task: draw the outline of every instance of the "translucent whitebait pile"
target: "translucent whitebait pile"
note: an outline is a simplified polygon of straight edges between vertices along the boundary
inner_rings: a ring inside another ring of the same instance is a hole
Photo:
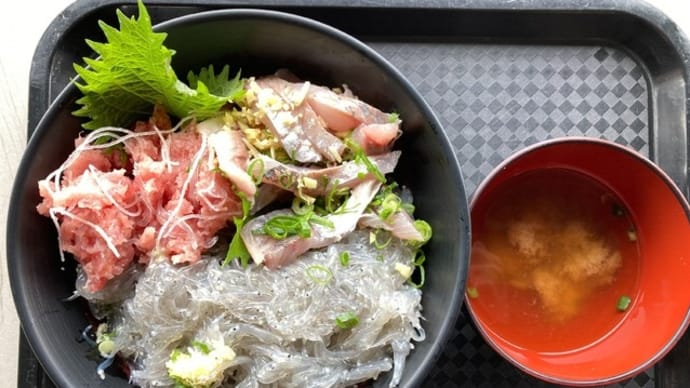
[[[166,261],[151,262],[144,272],[132,271],[129,278],[137,278],[134,293],[109,314],[109,352],[131,359],[131,382],[146,387],[190,384],[170,379],[170,369],[176,349],[188,349],[180,353],[180,367],[200,374],[198,382],[208,375],[210,386],[261,387],[267,386],[322,387],[344,387],[378,377],[380,373],[393,369],[390,387],[398,384],[409,352],[414,346],[412,341],[422,341],[425,335],[421,325],[421,291],[407,284],[407,278],[400,270],[409,264],[413,250],[405,243],[396,239],[382,249],[371,244],[369,231],[359,230],[325,249],[307,252],[294,263],[278,270],[252,265],[243,269],[236,260],[226,266],[221,265],[222,257],[209,257],[189,266],[177,267]],[[214,357],[218,368],[209,368],[209,362],[195,364],[195,359],[205,357]],[[95,300],[100,293],[112,295],[109,287],[95,294],[83,293],[85,297]],[[222,373],[222,379],[213,382],[214,373]]]

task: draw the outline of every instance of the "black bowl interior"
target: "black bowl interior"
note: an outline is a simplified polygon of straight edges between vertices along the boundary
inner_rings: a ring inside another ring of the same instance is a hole
[[[173,65],[183,79],[186,72],[210,64],[229,64],[236,70],[241,68],[244,75],[262,75],[285,67],[305,79],[332,87],[346,83],[361,98],[386,111],[398,111],[404,121],[404,134],[396,146],[404,151],[395,175],[396,180],[413,190],[418,215],[432,224],[434,236],[427,248],[427,276],[423,300],[427,340],[419,344],[409,357],[401,386],[419,386],[441,351],[454,324],[461,305],[469,256],[469,225],[466,195],[457,160],[438,121],[427,105],[398,71],[365,45],[334,29],[297,16],[261,10],[223,10],[181,17],[155,27],[169,34],[165,45],[176,50]],[[78,341],[79,333],[88,323],[84,303],[64,301],[74,290],[74,263],[60,263],[54,227],[50,220],[37,214],[35,207],[39,202],[37,182],[62,163],[73,147],[73,140],[80,130],[80,121],[71,115],[79,94],[75,87],[69,86],[60,95],[37,126],[19,168],[12,193],[8,219],[7,251],[12,290],[21,321],[32,348],[50,377],[58,386],[127,386],[127,379],[114,372],[102,382],[96,374],[97,359],[89,345]],[[387,375],[375,382],[374,386],[388,386]]]

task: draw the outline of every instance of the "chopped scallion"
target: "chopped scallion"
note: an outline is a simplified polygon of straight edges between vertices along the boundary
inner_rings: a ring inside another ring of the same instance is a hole
[[[192,342],[192,346],[204,354],[208,354],[210,353],[210,349],[208,345],[202,342],[196,340]]]
[[[279,174],[278,181],[281,187],[285,189],[289,189],[292,188],[295,182],[295,179],[293,175],[289,173],[285,173],[280,175]]]
[[[374,245],[377,249],[383,249],[387,247],[392,241],[392,234],[386,232],[378,229],[371,231],[369,235],[369,243]],[[379,241],[379,235],[381,234],[387,234],[388,238],[384,241]]]
[[[295,197],[292,202],[291,209],[296,215],[303,215],[307,214],[311,211],[313,210],[313,205],[309,203],[298,197]]]
[[[260,232],[268,235],[276,239],[284,239],[288,237],[296,235],[303,238],[307,238],[311,236],[311,228],[307,220],[303,217],[284,215],[279,215],[271,218],[266,222],[260,230]]]
[[[401,209],[402,202],[400,198],[396,195],[391,193],[386,195],[382,201],[380,208],[379,213],[380,218],[385,221],[392,215]]]
[[[278,240],[282,240],[291,236],[298,236],[304,238],[311,237],[311,224],[316,224],[330,228],[334,227],[333,222],[327,218],[318,215],[314,213],[314,204],[308,202],[301,198],[295,197],[292,202],[292,212],[296,215],[279,215],[271,218],[260,228],[255,231],[255,233],[266,234]]]
[[[432,229],[431,227],[426,221],[422,220],[415,220],[414,223],[416,229],[421,233],[423,237],[423,241],[426,242],[430,240],[432,236]]]
[[[336,179],[333,183],[332,187],[331,188],[327,194],[324,199],[325,208],[327,212],[332,213],[334,213],[336,208],[335,204],[336,200],[336,193],[338,189],[339,182],[340,181]],[[328,183],[327,181],[326,186]]]
[[[342,329],[349,329],[357,325],[359,321],[358,317],[352,312],[346,312],[337,315],[335,321],[337,326]]]
[[[630,297],[626,295],[624,295],[619,298],[616,308],[617,306],[618,311],[622,312],[626,311],[629,307],[632,301]]]
[[[174,349],[171,353],[170,358],[172,361],[176,361],[178,358],[182,353],[179,349]]]
[[[422,220],[415,220],[414,223],[415,228],[419,231],[422,236],[422,241],[416,241],[411,240],[407,243],[416,248],[420,248],[424,245],[431,239],[432,235],[432,229],[430,225],[426,221]]]
[[[326,213],[331,214],[340,214],[346,211],[345,204],[350,195],[350,189],[346,187],[339,187],[339,182],[337,179],[333,182],[332,186],[327,194],[323,199],[324,209]]]
[[[382,185],[382,186],[370,203],[371,206],[380,207],[385,197],[390,194],[394,194],[394,190],[398,188],[397,182],[391,182],[393,183]]]
[[[254,158],[249,164],[247,168],[248,173],[254,182],[257,186],[262,181],[264,174],[265,170],[264,163],[263,159],[259,158]],[[257,169],[258,166],[258,171]]]
[[[386,181],[385,177],[378,168],[368,157],[362,148],[357,144],[350,138],[345,139],[345,144],[351,151],[353,155],[353,160],[359,163],[364,165],[369,173],[373,175],[376,179],[383,183],[387,182]],[[358,174],[358,178],[363,178],[362,174]]]
[[[311,223],[316,224],[327,227],[333,229],[335,226],[332,221],[324,217],[316,215],[317,214],[311,214],[309,217],[308,221]]]
[[[414,254],[412,262],[415,268],[418,269],[419,275],[419,282],[417,283],[414,282],[411,277],[409,277],[407,283],[416,288],[422,288],[425,282],[425,269],[423,265],[426,259],[424,252],[419,248]]]
[[[333,276],[332,272],[326,267],[322,265],[314,264],[307,267],[306,272],[307,276],[315,283],[321,285],[325,285],[329,283]]]
[[[415,258],[414,258],[413,262],[415,266],[422,266],[424,263],[426,259],[426,257],[423,251],[422,250],[418,250],[415,254]]]
[[[413,281],[412,277],[408,278],[408,284],[418,289],[422,288],[425,282],[425,270],[424,266],[420,265],[419,266],[415,265],[415,266],[418,270],[419,274],[419,281],[418,283]]]
[[[333,222],[327,218],[318,215],[314,213],[314,206],[303,199],[295,198],[292,204],[292,210],[295,215],[279,215],[271,218],[260,228],[256,229],[253,233],[266,234],[275,239],[284,239],[291,236],[298,236],[302,238],[306,238],[311,237],[311,224],[316,224],[330,228],[334,228]]]
[[[349,264],[350,258],[350,254],[348,251],[344,251],[339,255],[341,265],[344,266],[348,266]]]
[[[411,203],[403,203],[401,206],[403,210],[407,212],[409,215],[413,215],[415,210],[415,206]]]

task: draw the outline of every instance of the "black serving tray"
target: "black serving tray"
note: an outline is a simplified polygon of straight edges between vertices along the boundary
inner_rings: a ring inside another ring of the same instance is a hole
[[[660,165],[688,197],[688,113],[690,45],[676,25],[656,9],[640,1],[626,0],[579,1],[421,0],[389,0],[319,1],[147,0],[147,6],[154,23],[193,12],[230,7],[268,8],[304,15],[332,25],[367,42],[400,69],[419,90],[439,116],[460,160],[469,196],[494,166],[518,149],[541,140],[558,136],[579,135],[605,138],[637,149]],[[50,103],[75,74],[70,64],[92,54],[83,39],[104,40],[95,22],[100,19],[114,25],[116,7],[131,15],[137,11],[133,0],[77,0],[52,22],[40,41],[34,55],[30,78],[28,130],[30,134]],[[482,339],[463,308],[444,353],[433,368],[425,387],[547,387],[552,386],[527,376],[495,353]],[[690,387],[690,335],[686,335],[658,365],[614,387]],[[20,346],[18,387],[52,387],[22,334]]]

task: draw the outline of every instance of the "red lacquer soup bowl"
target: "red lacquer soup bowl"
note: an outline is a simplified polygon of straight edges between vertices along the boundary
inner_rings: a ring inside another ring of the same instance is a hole
[[[547,381],[567,385],[602,385],[629,378],[653,365],[671,349],[687,328],[690,303],[690,211],[685,197],[660,168],[637,152],[608,141],[588,138],[560,138],[536,144],[514,155],[496,168],[477,190],[471,203],[472,251],[466,295],[467,306],[478,329],[493,348],[523,371]]]

